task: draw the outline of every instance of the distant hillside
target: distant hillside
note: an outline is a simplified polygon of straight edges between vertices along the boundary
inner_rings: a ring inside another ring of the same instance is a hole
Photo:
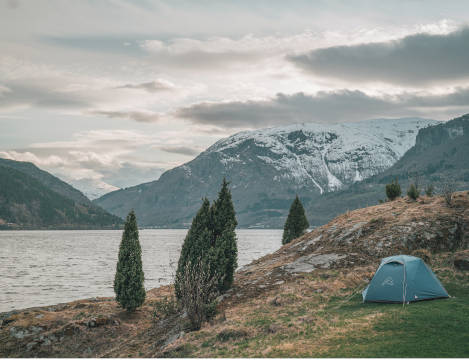
[[[51,190],[65,197],[73,200],[81,204],[90,204],[91,202],[84,194],[70,185],[49,173],[40,169],[32,163],[5,159],[0,158],[0,166],[12,168],[32,177]]]
[[[452,182],[457,190],[469,189],[469,114],[463,116],[438,125],[422,129],[418,133],[415,146],[408,150],[393,166],[379,174],[363,181],[352,185],[342,191],[326,194],[315,202],[306,204],[308,216],[312,224],[322,224],[345,211],[376,204],[379,199],[385,199],[385,184],[397,177],[401,185],[403,195],[405,195],[409,184],[409,177],[411,181],[418,174],[422,191],[426,185],[433,184],[437,192],[441,191],[442,184],[447,181]]]
[[[0,165],[0,229],[32,229],[63,228],[112,228],[120,226],[122,219],[108,213],[99,207],[94,205],[77,190],[46,172],[39,169],[32,164],[12,161],[1,160]]]
[[[224,176],[231,182],[233,198],[240,227],[282,227],[292,199],[298,194],[306,205],[315,203],[328,192],[335,191],[379,173],[393,165],[413,145],[419,129],[439,123],[437,121],[417,118],[379,119],[352,123],[327,125],[308,123],[242,132],[219,141],[188,163],[165,172],[158,180],[106,194],[94,202],[112,213],[122,217],[132,208],[136,210],[140,224],[145,226],[182,227],[189,225],[200,204],[202,196],[214,199]]]

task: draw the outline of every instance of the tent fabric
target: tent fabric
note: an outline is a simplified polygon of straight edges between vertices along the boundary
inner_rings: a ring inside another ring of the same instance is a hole
[[[406,255],[398,255],[382,259],[381,263],[369,285],[362,293],[364,302],[382,302],[399,303],[419,301],[440,298],[449,298],[448,294],[432,270],[419,258]]]

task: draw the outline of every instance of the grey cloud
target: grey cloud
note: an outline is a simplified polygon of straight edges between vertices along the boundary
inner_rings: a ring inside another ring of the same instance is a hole
[[[161,150],[166,152],[171,153],[186,155],[190,156],[197,155],[201,152],[201,149],[197,147],[181,146],[173,146],[167,145],[169,146],[158,146],[157,148]]]
[[[333,92],[320,92],[315,95],[309,95],[302,93],[297,93],[292,95],[278,94],[273,98],[261,101],[232,102],[222,103],[200,103],[177,110],[175,116],[189,120],[194,123],[204,125],[212,125],[225,128],[253,128],[305,122],[329,123],[358,121],[374,117],[393,116],[425,116],[444,119],[454,115],[469,111],[469,88],[461,88],[452,93],[440,95],[430,95],[410,93],[403,93],[396,96],[374,97],[359,91],[344,90]]]
[[[0,108],[8,108],[18,106],[33,106],[45,108],[81,108],[91,106],[92,102],[83,96],[75,93],[60,91],[45,85],[39,85],[34,83],[28,84],[24,82],[14,82],[16,83],[0,84],[0,86],[4,88],[0,95]]]
[[[137,84],[128,84],[121,86],[120,86],[116,88],[137,89],[144,90],[150,93],[155,93],[163,91],[170,91],[174,89],[174,88],[175,87],[168,83],[163,81],[157,80],[158,81],[154,81]]]
[[[143,123],[149,123],[156,122],[160,120],[160,116],[156,113],[151,112],[133,111],[108,111],[96,110],[88,112],[91,114],[105,116],[109,118],[123,118],[132,120]]]
[[[375,81],[408,85],[418,85],[452,81],[469,77],[469,28],[463,28],[457,31],[444,35],[418,34],[405,37],[394,41],[346,46],[337,46],[319,49],[300,55],[289,56],[288,59],[302,69],[319,76],[342,79],[349,81]]]

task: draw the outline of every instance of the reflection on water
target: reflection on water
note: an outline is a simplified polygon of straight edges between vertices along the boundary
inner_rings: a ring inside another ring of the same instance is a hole
[[[97,296],[113,296],[113,280],[122,231],[110,230],[88,231],[0,231],[0,312],[15,309],[52,304]],[[172,278],[175,271],[180,249],[187,230],[148,229],[140,231],[140,240],[142,248],[145,277],[145,288],[149,289],[172,282]],[[281,244],[281,230],[237,230],[238,240],[238,263],[240,267],[253,260],[278,249]]]

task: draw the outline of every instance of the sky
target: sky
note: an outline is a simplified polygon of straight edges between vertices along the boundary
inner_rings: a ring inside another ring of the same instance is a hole
[[[0,0],[0,157],[31,162],[70,183],[92,198],[113,190],[157,179],[164,171],[189,161],[216,141],[239,131],[306,122],[327,123],[358,121],[375,118],[416,116],[444,120],[469,112],[469,1],[399,0],[235,1],[65,0]]]

